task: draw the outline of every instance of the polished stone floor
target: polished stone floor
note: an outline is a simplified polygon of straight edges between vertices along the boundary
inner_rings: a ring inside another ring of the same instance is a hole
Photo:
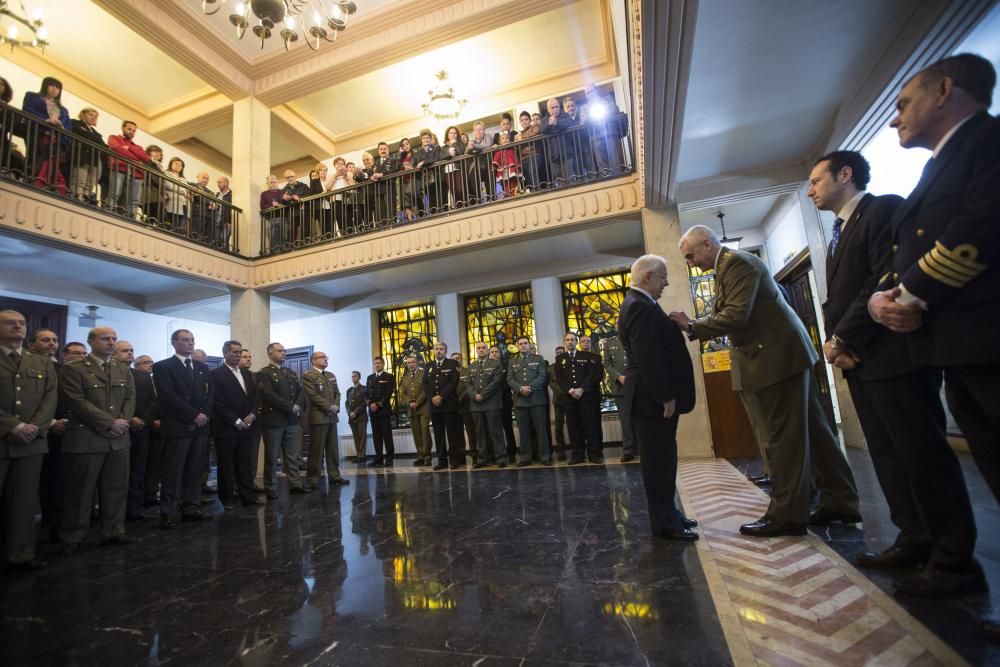
[[[514,469],[443,473],[363,473],[349,477],[353,484],[303,496],[282,496],[271,506],[225,513],[211,521],[163,532],[150,525],[129,528],[139,544],[109,548],[95,547],[71,558],[52,557],[47,573],[0,579],[0,665],[294,665],[649,664],[724,665],[732,663],[694,546],[651,541],[638,465]]]

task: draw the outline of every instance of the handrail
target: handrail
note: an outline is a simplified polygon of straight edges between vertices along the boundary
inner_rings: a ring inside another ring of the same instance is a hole
[[[523,140],[495,146],[480,152],[441,159],[426,167],[393,172],[377,180],[369,173],[361,172],[367,180],[351,186],[300,197],[299,202],[261,209],[261,256],[273,255],[381,230],[496,202],[625,175],[632,172],[633,165],[627,115],[620,113],[597,122],[590,122]],[[415,150],[410,158],[415,162],[420,159]],[[278,198],[280,187],[271,198]]]
[[[99,208],[104,212],[143,226],[179,236],[197,244],[234,255],[240,255],[239,232],[242,210],[205,189],[181,180],[153,165],[134,160],[71,131],[0,102],[0,178],[40,189],[86,207]],[[15,150],[14,137],[22,138],[25,154]]]

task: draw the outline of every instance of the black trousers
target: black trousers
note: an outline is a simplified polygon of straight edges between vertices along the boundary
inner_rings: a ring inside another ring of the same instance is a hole
[[[394,446],[391,420],[391,416],[379,416],[371,415],[372,436],[376,460],[380,460],[391,461],[394,457]]]
[[[200,508],[201,488],[201,477],[205,447],[207,446],[207,433],[179,438],[167,438],[163,440],[162,457],[162,485],[160,497],[160,512],[162,516],[176,517],[179,508],[182,512]]]
[[[571,398],[564,406],[564,411],[572,449],[572,456],[574,460],[582,460],[585,455],[593,460],[602,456],[600,447],[602,441],[599,424],[599,407],[596,408],[597,419],[595,419],[595,404],[591,401],[582,401]]]
[[[471,412],[464,412],[459,414],[468,440],[469,451],[473,460],[477,460],[478,454],[479,444],[476,424]],[[464,445],[463,450],[464,453]]]
[[[951,367],[944,369],[945,386],[948,405],[968,444],[977,465],[995,498],[1000,502],[1000,366],[977,365],[971,366]]]
[[[564,407],[562,403],[553,403],[554,423],[554,427],[553,450],[563,452],[566,448],[566,423]]]
[[[149,431],[147,458],[144,479],[145,505],[154,505],[158,503],[161,486],[162,470],[162,440],[158,431]]]
[[[517,450],[517,442],[515,436],[513,425],[513,407],[504,405],[501,410],[501,421],[505,437],[507,454],[508,460],[515,461]]]
[[[224,502],[236,496],[246,503],[255,503],[253,468],[252,456],[257,449],[254,445],[255,439],[259,441],[259,436],[255,429],[248,429],[235,434],[216,435],[214,440],[217,458],[218,488],[218,497]]]
[[[39,486],[39,493],[43,519],[48,528],[50,538],[52,542],[57,541],[62,520],[66,481],[66,473],[65,464],[62,454],[62,434],[50,434],[47,439],[48,443],[48,453],[44,455]]]
[[[946,420],[940,397],[940,372],[929,369],[920,369],[904,375],[884,380],[865,382],[848,372],[847,379],[876,473],[888,503],[892,520],[901,529],[896,544],[921,544],[931,547],[931,562],[938,565],[966,564],[972,556],[976,539],[976,529],[970,501],[959,461],[945,439]]]
[[[137,431],[130,431],[130,441],[128,490],[126,510],[126,515],[136,515],[141,513],[146,499],[145,479],[149,453],[149,430],[145,428]]]
[[[672,418],[632,416],[644,487],[646,495],[652,531],[654,535],[666,530],[677,531],[683,528],[681,521],[683,515],[677,508],[675,503],[677,464],[677,453],[676,434],[679,418],[676,414]]]
[[[463,421],[457,412],[450,411],[448,412],[435,412],[431,415],[435,446],[439,463],[448,462],[452,465],[465,465],[465,445],[463,431]]]

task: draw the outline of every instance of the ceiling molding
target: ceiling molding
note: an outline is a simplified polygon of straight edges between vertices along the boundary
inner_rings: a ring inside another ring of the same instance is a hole
[[[271,292],[271,302],[279,302],[291,306],[300,307],[318,314],[328,314],[337,310],[335,300],[300,287],[286,290]]]
[[[223,300],[228,301],[230,297],[229,291],[205,286],[185,286],[183,289],[153,297],[146,297],[140,307],[147,312],[165,315],[181,312],[187,309],[218,304]]]
[[[92,0],[100,7],[214,88],[234,100],[250,94],[253,89],[250,68],[239,65],[240,61],[231,59],[236,49],[219,36],[202,20],[192,20],[189,14],[176,11],[184,8],[179,0]]]
[[[852,92],[830,129],[816,148],[816,156],[834,149],[861,150],[886,126],[895,114],[896,99],[904,83],[923,68],[952,53],[986,15],[996,0],[973,0],[945,3],[934,0],[921,0],[910,5],[911,12],[897,34],[886,42],[886,49],[865,80],[859,82],[857,89]]]
[[[723,206],[753,199],[787,193],[796,191],[808,178],[809,169],[805,163],[794,164],[768,168],[748,173],[721,175],[679,183],[676,194],[679,211],[689,211]]]
[[[699,5],[698,0],[637,0],[641,5],[641,60],[640,69],[642,98],[640,104],[643,131],[644,161],[639,165],[644,175],[646,206],[663,207],[675,198],[676,182],[676,167],[680,151],[688,83],[690,75],[696,24]]]
[[[215,93],[185,106],[179,105],[153,118],[149,126],[149,132],[167,143],[177,143],[193,137],[203,132],[232,123],[233,103],[229,98],[219,93]]]
[[[292,54],[280,60],[281,68],[272,70],[266,63],[256,68],[253,94],[272,107],[304,96],[310,93],[385,67],[414,56],[482,33],[484,26],[509,24],[512,17],[522,20],[580,0],[429,0],[421,3],[400,3],[397,12],[379,14],[354,22],[330,49],[314,53],[308,50],[301,56]],[[387,14],[384,19],[374,20]]]
[[[175,146],[208,165],[221,171],[223,175],[231,177],[232,171],[232,158],[197,138],[193,137],[176,142]]]
[[[279,182],[283,179],[282,175],[285,170],[290,169],[294,171],[299,178],[306,177],[316,164],[322,160],[312,156],[297,158],[291,161],[271,166],[269,173],[277,176]]]
[[[294,104],[280,105],[271,109],[272,127],[278,129],[290,138],[308,154],[313,156],[322,155],[324,159],[332,157],[336,154],[337,148],[329,132],[311,117]]]

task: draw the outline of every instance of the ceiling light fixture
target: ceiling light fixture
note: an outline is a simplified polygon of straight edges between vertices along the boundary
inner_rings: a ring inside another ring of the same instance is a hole
[[[312,50],[319,50],[323,41],[333,43],[340,32],[346,29],[349,19],[357,10],[357,4],[350,0],[254,0],[236,2],[228,19],[236,30],[236,39],[242,39],[248,28],[260,41],[261,50],[276,29],[287,51],[290,45],[298,41],[300,34]],[[202,0],[202,10],[207,15],[214,15],[221,9],[226,0]]]
[[[715,216],[719,218],[722,231],[722,237],[720,242],[723,246],[733,250],[738,250],[740,246],[740,242],[743,237],[727,238],[724,223],[725,214],[720,210]]]
[[[461,99],[457,98],[453,89],[447,85],[448,75],[447,71],[441,70],[436,75],[437,83],[428,92],[428,102],[421,105],[426,115],[432,115],[438,120],[456,119],[464,106],[468,103],[468,99]]]
[[[44,23],[42,9],[37,8],[32,11],[29,18],[23,2],[19,2],[21,14],[11,10],[8,0],[0,0],[0,40],[0,44],[9,44],[13,53],[14,47],[41,47],[44,53],[44,47],[48,45],[48,30]],[[21,39],[21,25],[30,32],[30,39]]]

